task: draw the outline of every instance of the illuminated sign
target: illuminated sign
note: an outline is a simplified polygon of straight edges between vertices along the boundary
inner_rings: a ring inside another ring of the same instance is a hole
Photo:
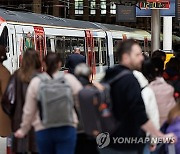
[[[176,0],[176,17],[179,22],[180,20],[180,0]]]
[[[170,2],[168,1],[161,1],[157,2],[140,2],[139,5],[141,9],[169,9],[170,7]]]

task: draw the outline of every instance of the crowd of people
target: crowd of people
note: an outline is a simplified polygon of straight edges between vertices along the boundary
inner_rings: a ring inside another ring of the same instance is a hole
[[[83,124],[79,104],[79,92],[86,87],[93,87],[99,90],[103,90],[103,84],[93,81],[91,77],[92,73],[91,69],[85,64],[86,58],[80,54],[80,50],[76,48],[74,53],[67,58],[66,65],[69,69],[69,73],[60,72],[62,64],[60,55],[49,51],[42,63],[39,59],[38,53],[34,49],[29,49],[24,53],[21,66],[18,70],[11,75],[3,65],[3,61],[7,60],[5,47],[0,46],[0,98],[1,102],[0,113],[0,136],[4,137],[13,136],[12,149],[12,153],[23,154],[29,152],[33,154],[114,154],[142,154],[159,153],[168,154],[167,146],[164,147],[162,153],[162,147],[158,148],[158,143],[153,143],[149,142],[145,143],[115,143],[111,142],[109,146],[101,149],[97,148],[96,138],[86,133],[83,128]],[[133,39],[129,39],[120,43],[117,49],[119,60],[119,65],[114,66],[113,68],[107,69],[102,82],[106,83],[111,80],[124,71],[129,72],[111,85],[110,94],[112,101],[112,112],[115,118],[120,124],[115,132],[111,134],[111,138],[115,137],[132,138],[143,138],[147,137],[154,138],[160,138],[164,141],[169,138],[175,146],[176,154],[180,154],[180,57],[172,57],[169,62],[165,64],[166,54],[160,50],[154,51],[151,57],[147,57],[142,54],[142,50],[139,44]],[[44,71],[42,73],[42,66]]]

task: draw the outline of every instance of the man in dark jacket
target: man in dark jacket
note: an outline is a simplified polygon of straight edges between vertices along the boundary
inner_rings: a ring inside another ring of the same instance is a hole
[[[74,74],[74,70],[77,65],[81,63],[86,63],[86,61],[85,56],[81,55],[80,53],[80,49],[78,48],[76,48],[74,52],[74,53],[69,56],[68,57],[66,61],[66,63],[65,67],[69,69],[69,73],[70,73]]]
[[[143,100],[141,96],[141,89],[139,84],[137,80],[133,75],[132,70],[137,70],[141,69],[141,66],[144,59],[141,48],[136,41],[130,39],[122,42],[119,47],[117,51],[119,55],[119,65],[111,69],[107,70],[104,80],[107,81],[113,78],[121,72],[129,69],[130,73],[125,75],[117,81],[113,83],[111,89],[111,93],[113,105],[113,112],[115,117],[120,123],[119,129],[110,137],[120,137],[121,144],[117,143],[118,142],[114,143],[114,139],[111,139],[111,145],[99,151],[103,154],[142,154],[144,146],[144,142],[139,142],[138,144],[139,139],[144,139],[145,135],[145,132],[149,132],[152,135],[158,137],[165,137],[160,131],[156,130],[151,121],[147,117]],[[131,139],[130,143],[122,141],[128,138],[132,138]]]

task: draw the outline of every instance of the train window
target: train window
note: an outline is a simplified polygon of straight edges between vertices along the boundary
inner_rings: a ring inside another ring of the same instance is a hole
[[[6,26],[5,26],[0,37],[0,39],[1,45],[6,46],[4,47],[8,48],[8,30]]]
[[[61,59],[62,59],[63,64],[64,66],[65,58],[65,37],[56,37],[55,46],[55,52],[60,54]]]
[[[47,51],[51,51],[51,38],[50,37],[46,37],[46,43]]]
[[[118,44],[123,40],[119,39],[113,39],[113,50],[114,60],[114,64],[118,64],[119,62],[119,60],[117,50]]]
[[[105,39],[101,38],[94,38],[94,48],[95,56],[96,66],[98,66],[103,65],[103,66],[107,64],[107,52],[106,48]]]
[[[72,53],[72,44],[71,46],[72,42],[71,44],[71,38],[69,37],[65,37],[65,58]]]
[[[14,35],[13,34],[11,35],[12,39],[12,47],[13,55],[15,55],[14,52]]]
[[[80,48],[81,54],[85,56],[85,39],[83,38],[78,38],[78,47]]]

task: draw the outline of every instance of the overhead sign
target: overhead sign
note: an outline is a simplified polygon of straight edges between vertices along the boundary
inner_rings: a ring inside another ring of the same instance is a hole
[[[119,22],[136,22],[136,6],[131,6],[117,5],[116,10],[117,14],[116,12],[116,21]]]
[[[170,0],[170,8],[168,9],[160,9],[160,15],[161,17],[168,16],[175,17],[175,0]],[[151,17],[152,13],[152,9],[141,9],[137,7],[136,10],[136,17]]]
[[[179,22],[180,20],[180,0],[176,0],[176,17]]]
[[[142,9],[169,9],[170,7],[170,2],[168,1],[162,1],[160,2],[141,2],[139,3],[139,7]]]

